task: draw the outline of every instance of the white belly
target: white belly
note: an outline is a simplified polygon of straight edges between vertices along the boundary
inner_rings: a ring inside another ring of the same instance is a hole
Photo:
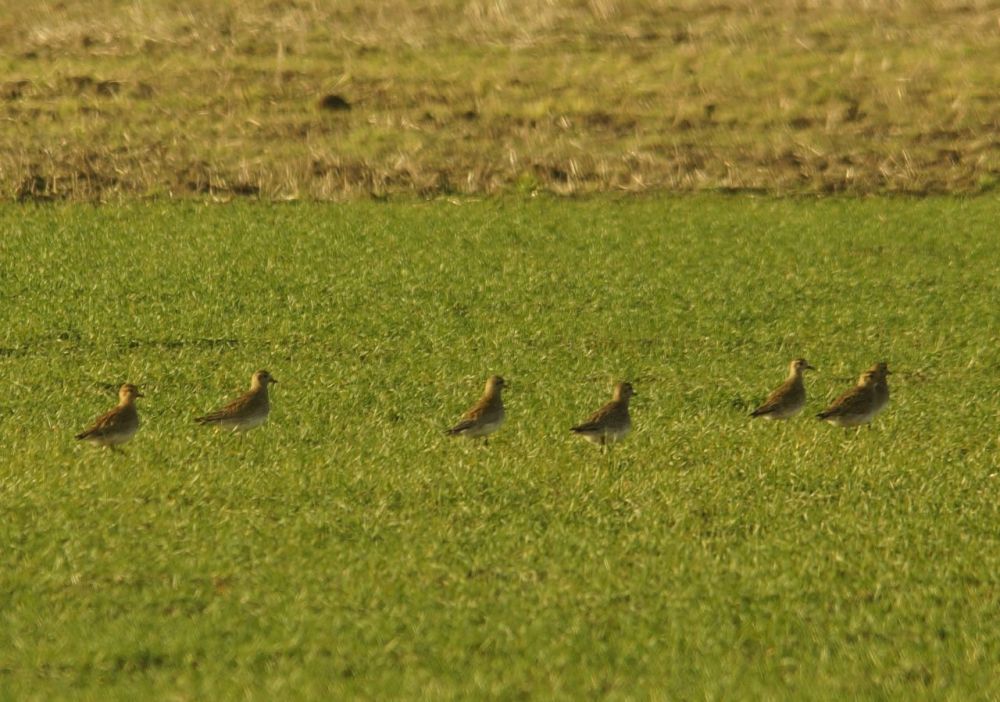
[[[868,423],[877,415],[881,408],[875,408],[868,412],[849,415],[845,415],[829,417],[826,421],[838,427],[850,427],[863,425]]]
[[[120,445],[128,442],[136,434],[138,427],[130,429],[104,435],[104,436],[88,438],[87,440],[94,445],[103,447]]]
[[[466,436],[473,438],[477,438],[489,435],[498,430],[502,423],[503,419],[502,418],[496,421],[488,423],[484,423],[470,428],[464,432]]]
[[[791,404],[763,415],[764,418],[771,420],[782,420],[789,419],[799,414],[805,406],[805,401],[795,404]]]
[[[583,434],[584,438],[593,443],[599,445],[609,445],[621,440],[629,433],[630,427],[614,430],[606,430],[603,432],[590,432]]]
[[[238,419],[224,420],[218,423],[220,427],[236,432],[245,432],[264,424],[267,420],[267,414],[264,413],[260,414]]]

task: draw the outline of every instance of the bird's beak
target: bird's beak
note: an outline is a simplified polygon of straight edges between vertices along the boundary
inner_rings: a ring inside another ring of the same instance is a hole
[[[136,397],[143,398],[141,397],[145,397],[144,393],[139,392],[139,393],[136,394]]]
[[[278,382],[276,379],[272,378],[268,381],[272,384],[277,384]]]
[[[817,369],[813,366],[809,364],[806,364],[805,369],[816,371]]]

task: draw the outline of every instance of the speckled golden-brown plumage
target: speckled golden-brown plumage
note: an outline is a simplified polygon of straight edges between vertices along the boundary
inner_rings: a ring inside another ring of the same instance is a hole
[[[817,414],[817,418],[842,427],[856,426],[868,423],[885,408],[889,399],[887,377],[891,372],[885,363],[878,363],[862,373],[855,387],[848,390],[835,399],[826,410]]]
[[[486,438],[500,427],[505,418],[505,413],[502,398],[502,391],[506,384],[504,379],[498,375],[494,375],[487,379],[483,394],[473,406],[461,416],[457,424],[446,430],[446,434],[453,436],[466,436],[470,438]]]
[[[815,370],[804,358],[797,358],[790,363],[788,376],[781,386],[768,395],[763,404],[751,413],[751,417],[762,417],[774,420],[784,420],[795,416],[802,410],[806,402],[806,393],[803,379],[803,375],[806,370]]]
[[[628,434],[632,427],[629,411],[629,399],[636,394],[631,384],[627,382],[619,382],[614,387],[612,400],[604,405],[583,422],[571,428],[571,431],[594,443],[604,447],[622,439]]]
[[[119,401],[118,405],[95,420],[89,428],[76,435],[75,438],[100,446],[114,447],[128,442],[139,429],[140,422],[135,402],[137,397],[145,397],[135,385],[126,383],[119,387]]]
[[[258,370],[252,376],[251,387],[248,392],[216,411],[194,419],[198,423],[235,431],[246,431],[261,425],[267,420],[270,408],[268,392],[268,385],[278,382],[265,370]]]

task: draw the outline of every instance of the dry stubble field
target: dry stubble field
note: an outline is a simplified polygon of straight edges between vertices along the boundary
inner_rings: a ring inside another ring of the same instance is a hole
[[[996,188],[1000,171],[1000,101],[996,79],[1000,5],[993,0],[910,2],[751,0],[653,2],[527,0],[523,2],[287,1],[140,3],[119,1],[26,3],[0,0],[0,193],[16,199],[109,199],[122,195],[334,199],[416,192],[424,196],[547,190],[566,195],[611,190],[745,190],[784,193],[985,192]]]

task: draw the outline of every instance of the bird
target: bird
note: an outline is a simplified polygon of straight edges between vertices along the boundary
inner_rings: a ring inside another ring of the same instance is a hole
[[[750,417],[762,417],[772,420],[780,420],[789,419],[799,414],[805,405],[806,395],[803,379],[804,370],[816,370],[805,358],[797,358],[790,362],[788,377],[779,387],[769,394],[763,404],[751,413]]]
[[[889,392],[886,375],[892,374],[885,362],[879,362],[862,373],[855,387],[843,393],[825,410],[816,415],[818,419],[826,421],[836,426],[845,427],[857,426],[871,422],[874,417],[885,408],[889,399]]]
[[[483,445],[488,445],[488,436],[499,429],[505,418],[505,413],[502,398],[502,391],[507,382],[500,375],[491,375],[486,382],[483,394],[479,400],[467,411],[460,418],[457,424],[444,432],[448,435],[475,438],[483,437]]]
[[[636,394],[631,384],[627,382],[618,382],[614,387],[612,400],[607,403],[594,413],[585,421],[571,428],[571,431],[602,447],[602,451],[615,442],[623,439],[631,429],[631,420],[628,407],[630,398]]]
[[[213,426],[237,432],[244,432],[264,424],[267,420],[270,408],[268,393],[268,386],[278,382],[267,370],[258,370],[252,375],[251,386],[248,392],[216,411],[195,419],[196,423]]]
[[[119,401],[117,406],[95,420],[89,428],[80,433],[75,435],[75,439],[89,442],[96,446],[108,447],[114,450],[116,446],[123,444],[129,441],[139,429],[140,422],[135,403],[137,398],[144,396],[135,385],[127,383],[120,386],[118,393]]]

